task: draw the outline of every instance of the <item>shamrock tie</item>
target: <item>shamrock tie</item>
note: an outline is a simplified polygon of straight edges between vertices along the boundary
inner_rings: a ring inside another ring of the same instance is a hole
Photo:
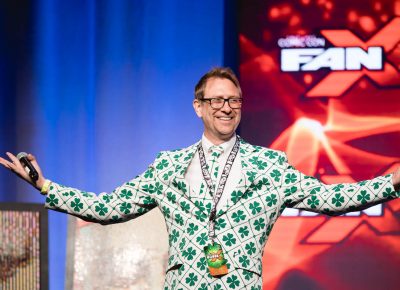
[[[209,169],[209,170],[211,177],[212,182],[214,187],[214,192],[215,190],[217,185],[216,184],[217,179],[220,166],[219,161],[220,161],[220,157],[223,152],[223,150],[222,146],[218,146],[214,145],[210,147],[209,151],[211,154]]]

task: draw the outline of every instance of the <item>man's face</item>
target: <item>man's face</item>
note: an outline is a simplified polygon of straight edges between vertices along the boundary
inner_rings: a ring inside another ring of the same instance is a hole
[[[209,140],[215,144],[219,144],[228,140],[234,133],[239,124],[241,117],[241,109],[232,109],[226,101],[221,109],[216,109],[212,108],[209,102],[205,101],[194,100],[193,105],[197,115],[203,120],[204,126],[204,134]],[[239,98],[240,96],[239,91],[232,81],[224,78],[209,78],[204,91],[204,99],[215,98]]]

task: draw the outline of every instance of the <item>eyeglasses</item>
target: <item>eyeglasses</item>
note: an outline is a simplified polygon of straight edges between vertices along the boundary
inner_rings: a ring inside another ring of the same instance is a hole
[[[242,107],[243,98],[204,98],[199,100],[206,102],[209,102],[210,106],[214,109],[221,109],[225,104],[225,102],[227,102],[231,109],[238,109]]]

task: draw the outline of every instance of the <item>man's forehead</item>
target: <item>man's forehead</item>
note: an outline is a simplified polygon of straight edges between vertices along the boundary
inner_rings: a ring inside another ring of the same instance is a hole
[[[226,78],[214,77],[209,79],[208,78],[205,88],[205,93],[212,93],[216,95],[227,96],[225,95],[234,96],[239,96],[239,90],[233,82]]]

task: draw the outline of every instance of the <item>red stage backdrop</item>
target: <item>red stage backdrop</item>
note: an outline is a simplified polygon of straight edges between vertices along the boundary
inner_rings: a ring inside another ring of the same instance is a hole
[[[291,163],[302,172],[316,177],[327,183],[352,182],[370,178],[390,172],[400,164],[400,0],[330,0],[244,1],[240,2],[240,73],[245,99],[240,135],[252,143],[285,151]],[[376,206],[364,211],[334,218],[295,210],[285,210],[275,227],[265,249],[263,271],[264,289],[328,289],[337,290],[400,289],[400,228],[399,224],[400,200],[395,200],[384,205]]]

